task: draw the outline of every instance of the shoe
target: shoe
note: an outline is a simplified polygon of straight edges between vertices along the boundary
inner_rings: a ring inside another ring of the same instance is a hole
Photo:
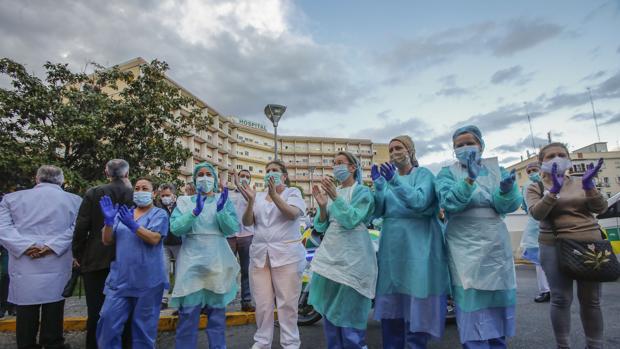
[[[252,304],[251,301],[242,301],[241,304],[241,310],[244,312],[255,312],[255,308]]]
[[[543,293],[542,293],[533,300],[537,303],[542,303],[549,302],[550,300],[550,292],[545,292]]]
[[[160,308],[162,310],[164,310],[168,308],[168,303],[166,302],[162,302]]]

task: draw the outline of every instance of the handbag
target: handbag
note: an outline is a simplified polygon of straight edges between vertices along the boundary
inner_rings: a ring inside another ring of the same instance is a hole
[[[612,282],[620,278],[620,264],[612,249],[611,242],[603,238],[603,240],[580,241],[559,237],[554,225],[552,219],[547,219],[550,225],[555,238],[555,244],[559,267],[560,271],[567,276],[575,280],[598,282]],[[538,182],[541,192],[541,198],[544,191],[542,183]]]
[[[64,288],[62,294],[63,297],[67,298],[72,296],[74,292],[75,288],[78,283],[80,279],[81,271],[80,273],[80,268],[73,268],[71,276]],[[79,292],[81,297],[81,286]]]

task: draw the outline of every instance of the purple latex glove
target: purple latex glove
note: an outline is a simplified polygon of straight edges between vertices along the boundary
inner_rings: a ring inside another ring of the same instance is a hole
[[[564,179],[563,175],[558,175],[558,167],[557,163],[553,163],[551,173],[551,177],[553,185],[549,191],[550,192],[554,194],[558,194],[562,188]]]
[[[604,162],[603,158],[599,158],[598,162],[596,166],[595,167],[593,163],[590,163],[587,167],[587,169],[582,178],[582,188],[587,191],[587,190],[591,190],[595,188],[594,178],[598,172],[601,168]]]
[[[220,212],[224,207],[228,197],[228,188],[224,187],[223,191],[218,200],[216,206],[217,212]]]
[[[476,154],[475,152],[471,152],[467,160],[467,167],[468,177],[473,180],[475,180],[478,176],[481,169],[481,164],[480,162],[476,160]]]
[[[119,209],[119,218],[122,223],[126,226],[134,233],[136,233],[136,232],[140,226],[134,219],[134,208],[128,208],[124,205],[122,205]]]
[[[200,191],[198,191],[196,199],[196,205],[192,212],[194,216],[199,216],[202,211],[204,207],[204,203],[207,197],[202,195]]]
[[[385,163],[381,165],[380,170],[381,175],[388,181],[389,181],[393,178],[395,174],[396,168],[393,164],[387,163]]]
[[[381,177],[378,166],[375,164],[373,164],[371,168],[371,178],[374,182],[375,181]]]
[[[107,226],[113,226],[115,217],[119,210],[119,205],[113,203],[110,197],[105,194],[100,200],[100,206],[101,210],[104,220],[104,224]]]
[[[516,178],[515,168],[509,174],[508,176],[501,180],[500,185],[500,192],[503,194],[509,193],[512,189]]]

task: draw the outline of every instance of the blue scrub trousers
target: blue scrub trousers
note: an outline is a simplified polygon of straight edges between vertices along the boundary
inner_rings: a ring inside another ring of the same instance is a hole
[[[430,334],[423,332],[412,332],[408,331],[409,325],[404,319],[381,319],[382,333],[383,349],[426,349],[427,343],[431,337]]]
[[[327,341],[327,349],[363,349],[367,348],[365,339],[367,331],[354,328],[340,327],[335,325],[325,318],[324,319],[324,331]]]
[[[475,341],[470,341],[463,343],[463,349],[503,349],[507,348],[505,338],[501,337],[487,340]]]
[[[138,297],[129,297],[119,296],[113,293],[106,294],[105,301],[101,310],[96,332],[97,344],[99,348],[113,349],[122,348],[122,342],[121,337],[126,322],[131,315],[131,336],[133,349],[150,348],[155,348],[155,343],[157,336],[161,300],[163,293],[163,285],[154,288],[150,290]]]
[[[177,349],[193,349],[197,347],[197,340],[199,323],[201,310],[201,306],[197,305],[192,307],[181,307],[179,310],[179,321],[176,332],[175,344]],[[206,330],[209,345],[209,349],[226,349],[226,340],[225,336],[226,322],[226,317],[225,308],[214,308],[206,306],[208,320]]]

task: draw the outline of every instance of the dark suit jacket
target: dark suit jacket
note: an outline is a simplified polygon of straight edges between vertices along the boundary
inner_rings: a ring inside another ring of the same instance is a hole
[[[104,195],[108,195],[114,203],[124,204],[129,207],[133,205],[133,190],[129,187],[120,179],[115,179],[111,183],[91,188],[87,191],[80,207],[73,236],[72,247],[73,256],[77,259],[80,264],[82,272],[90,272],[109,268],[111,262],[115,257],[115,250],[114,246],[107,246],[103,245],[102,240],[103,216],[100,209],[99,201]]]

